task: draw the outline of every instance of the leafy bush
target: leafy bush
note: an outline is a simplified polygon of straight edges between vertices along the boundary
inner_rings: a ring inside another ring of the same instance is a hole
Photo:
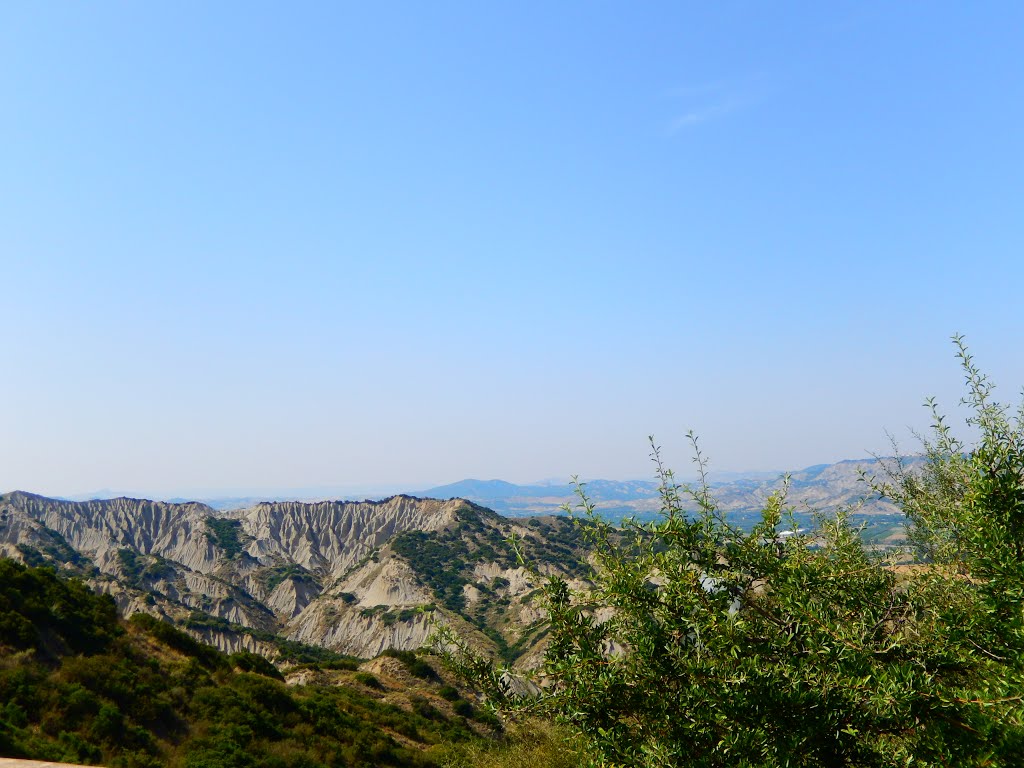
[[[796,766],[1017,765],[1024,750],[1024,527],[1024,423],[991,400],[991,388],[960,345],[979,442],[969,450],[953,439],[940,416],[926,451],[930,463],[923,477],[895,470],[886,492],[904,506],[922,557],[920,567],[898,570],[866,551],[846,514],[819,519],[813,532],[801,532],[785,505],[785,488],[767,500],[759,523],[748,533],[733,527],[718,510],[705,482],[692,491],[678,486],[654,446],[662,504],[661,518],[650,524],[632,524],[635,537],[629,547],[615,541],[613,529],[598,518],[581,488],[579,508],[588,521],[598,567],[593,591],[576,592],[563,579],[551,578],[544,589],[551,630],[544,671],[551,685],[540,703],[582,735],[596,763],[644,766]],[[705,462],[694,439],[696,461],[703,477]]]

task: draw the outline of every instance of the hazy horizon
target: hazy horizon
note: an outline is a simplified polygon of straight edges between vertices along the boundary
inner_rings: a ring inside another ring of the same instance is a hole
[[[523,481],[513,481],[501,477],[481,478],[463,477],[417,486],[395,482],[370,485],[364,484],[294,487],[232,487],[192,488],[169,486],[158,488],[114,488],[106,487],[62,493],[49,493],[29,488],[14,488],[0,489],[0,493],[19,491],[73,500],[84,500],[126,497],[162,500],[226,501],[237,499],[295,500],[302,501],[329,499],[336,500],[378,499],[398,494],[418,494],[466,482],[505,482],[520,486],[544,487],[571,492],[575,484],[573,477],[562,478],[548,477]],[[770,470],[727,471],[710,469],[707,477],[711,483],[726,482],[743,478],[770,478],[776,476],[781,480],[786,473],[798,472],[821,464],[813,464],[805,466]],[[580,482],[587,483],[595,481],[626,482],[657,482],[653,470],[649,475],[638,477],[576,477]],[[675,472],[675,479],[681,483],[692,483],[698,481],[696,471]],[[838,461],[871,461],[878,456],[848,457]]]
[[[4,295],[0,487],[66,496],[102,489],[429,487],[464,478],[650,478],[647,435],[654,434],[680,476],[691,472],[686,430],[699,434],[713,471],[773,471],[890,452],[889,432],[909,450],[928,424],[927,395],[955,415],[963,381],[948,337],[962,332],[1003,400],[1013,400],[1024,380],[1020,294],[1024,246],[1024,50],[1019,43],[1024,7],[1015,3],[779,7],[747,2],[556,5],[262,3],[82,4],[55,2],[0,7],[0,162],[0,277]]]

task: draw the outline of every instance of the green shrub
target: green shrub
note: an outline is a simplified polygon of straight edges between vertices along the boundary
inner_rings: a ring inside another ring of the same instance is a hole
[[[692,491],[678,486],[654,447],[663,511],[655,523],[631,525],[637,537],[628,547],[615,541],[613,529],[599,519],[581,487],[579,509],[588,521],[598,567],[593,591],[577,592],[555,577],[544,588],[551,630],[544,671],[551,685],[541,703],[583,736],[597,763],[638,766],[801,766],[1018,765],[1024,742],[1024,512],[1024,408],[1015,417],[991,399],[991,387],[957,339],[979,441],[969,449],[953,438],[940,415],[925,447],[929,465],[922,476],[896,466],[884,491],[903,506],[921,557],[921,566],[901,573],[866,551],[846,512],[818,519],[815,530],[801,533],[780,491],[767,500],[759,523],[749,533],[732,527],[719,511],[705,482]],[[703,475],[705,463],[694,439],[696,462]]]
[[[460,698],[460,695],[457,689],[450,685],[443,685],[438,691],[438,695],[449,701],[454,701]]]
[[[382,687],[378,679],[371,673],[359,671],[355,673],[354,678],[357,682],[368,687],[378,689]]]

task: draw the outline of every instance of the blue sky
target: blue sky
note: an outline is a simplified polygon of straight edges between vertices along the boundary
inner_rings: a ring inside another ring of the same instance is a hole
[[[1006,400],[1014,400],[1024,378],[1020,341],[1024,191],[1024,8],[1018,4],[480,3],[52,3],[5,3],[0,10],[0,282],[3,290],[0,487],[66,494],[108,487],[149,493],[395,484],[413,487],[473,478],[649,477],[646,436],[655,433],[673,464],[687,472],[686,429],[697,430],[717,470],[789,469],[888,450],[887,429],[912,446],[907,429],[927,426],[923,397],[935,394],[954,411],[961,381],[948,336],[961,331]]]

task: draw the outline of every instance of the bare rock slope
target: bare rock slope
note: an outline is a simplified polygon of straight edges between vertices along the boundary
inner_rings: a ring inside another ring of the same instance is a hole
[[[112,595],[124,615],[145,611],[178,623],[200,638],[227,651],[248,650],[270,655],[308,653],[309,646],[370,658],[390,646],[405,651],[425,644],[437,623],[453,624],[476,642],[512,660],[528,648],[516,642],[540,615],[531,603],[536,587],[530,574],[518,564],[506,540],[513,534],[527,543],[541,568],[579,578],[586,572],[579,532],[565,519],[510,520],[462,499],[439,500],[397,496],[378,502],[267,503],[224,513],[199,503],[178,504],[127,498],[72,503],[17,491],[0,497],[0,554],[34,564],[49,563],[86,579],[95,589]]]

